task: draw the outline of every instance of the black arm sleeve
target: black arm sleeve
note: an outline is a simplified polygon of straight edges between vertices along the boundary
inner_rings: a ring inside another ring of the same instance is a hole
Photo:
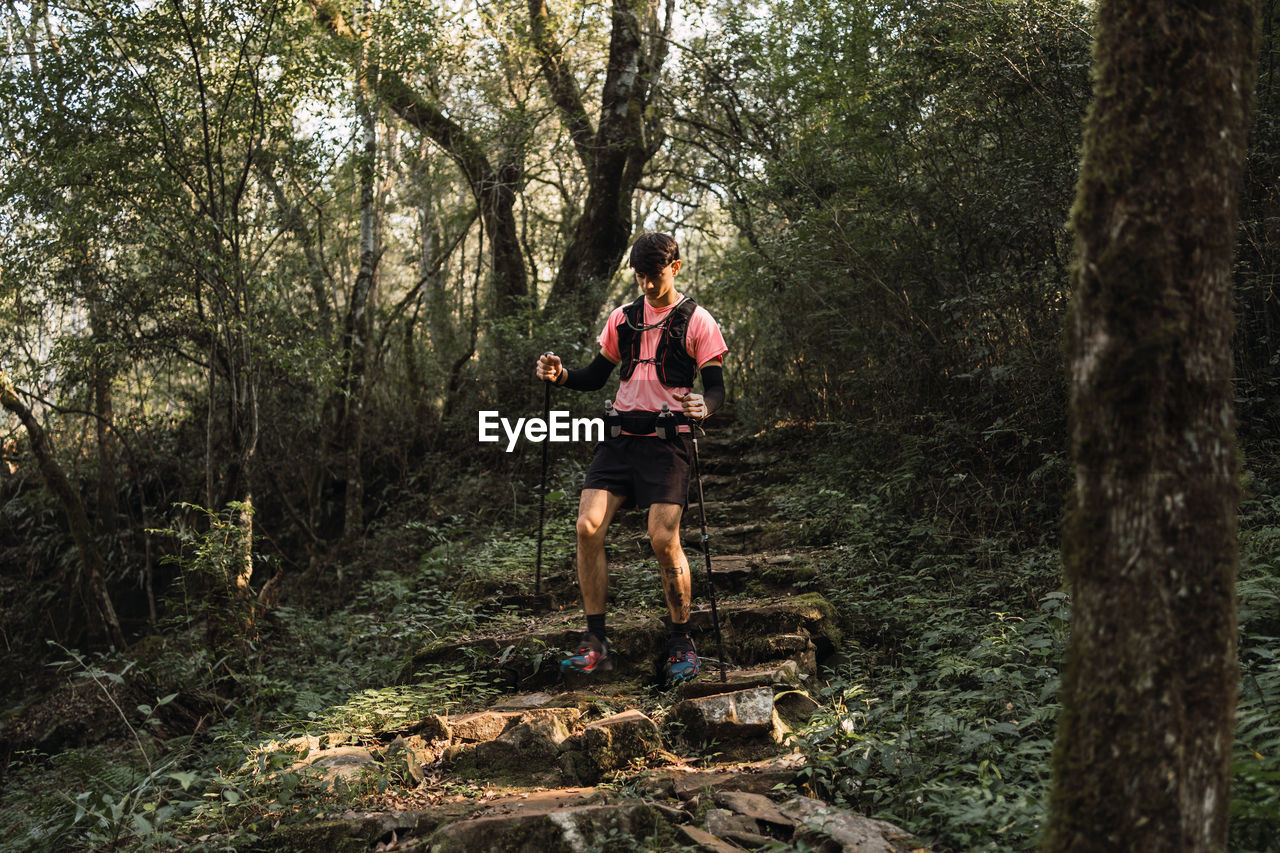
[[[602,354],[598,352],[593,361],[585,368],[565,370],[566,378],[562,386],[571,390],[584,391],[593,391],[602,388],[606,383],[615,365]]]
[[[713,414],[723,403],[725,399],[725,387],[723,381],[723,370],[721,364],[707,364],[701,368],[701,375],[703,387],[703,397],[707,407],[708,415]]]

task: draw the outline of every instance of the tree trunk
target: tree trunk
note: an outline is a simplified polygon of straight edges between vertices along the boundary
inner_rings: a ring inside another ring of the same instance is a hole
[[[228,387],[229,398],[228,409],[230,463],[227,468],[217,506],[239,503],[232,514],[238,535],[233,558],[226,567],[226,585],[237,605],[251,600],[250,583],[253,571],[253,495],[252,488],[253,466],[259,432],[259,422],[256,380],[249,350],[250,345],[244,337],[253,333],[247,330],[239,334],[240,339],[230,349]],[[252,629],[250,612],[246,611],[242,628],[246,632]]]
[[[117,534],[119,485],[117,475],[118,455],[117,439],[114,431],[113,383],[116,372],[116,357],[107,350],[106,342],[110,339],[107,320],[95,271],[90,264],[86,264],[86,274],[95,279],[88,289],[90,294],[89,308],[90,324],[95,345],[91,366],[98,460],[97,485],[97,512],[100,528],[113,542]]]
[[[657,79],[665,61],[675,1],[667,0],[665,21],[660,32],[656,0],[613,0],[612,25],[605,82],[602,88],[598,127],[593,130],[574,77],[560,49],[546,0],[528,0],[531,39],[552,97],[588,175],[588,195],[571,242],[563,258],[547,302],[547,313],[562,319],[585,323],[599,311],[632,235],[632,200],[647,164],[660,148],[663,137],[656,112],[650,109]]]
[[[18,396],[8,376],[0,371],[0,404],[19,418],[26,430],[43,479],[58,501],[67,520],[68,528],[81,559],[83,572],[81,578],[84,588],[78,591],[88,603],[94,630],[118,648],[125,648],[125,638],[105,582],[105,564],[92,536],[92,529],[82,501],[58,464],[43,428],[32,412]]]
[[[364,486],[362,466],[364,431],[364,412],[370,329],[369,311],[379,254],[375,189],[378,138],[375,120],[368,98],[367,67],[362,46],[357,75],[356,108],[362,129],[363,143],[359,164],[360,202],[360,256],[359,269],[352,290],[344,333],[343,349],[345,358],[344,407],[342,434],[345,460],[345,504],[343,538],[349,541],[362,535]]]
[[[408,124],[423,133],[448,154],[459,167],[479,207],[485,230],[489,236],[494,305],[498,317],[512,316],[530,305],[526,267],[518,238],[519,230],[513,206],[524,174],[519,162],[491,163],[485,147],[445,114],[439,107],[397,74],[384,71],[371,61],[367,71],[368,79],[374,83],[379,98]],[[359,49],[363,36],[350,27],[334,0],[309,0],[317,20],[353,57]]]
[[[1084,152],[1073,218],[1077,257],[1073,272],[1074,303],[1070,322],[1071,434],[1076,479],[1063,538],[1064,569],[1073,595],[1072,636],[1064,667],[1063,705],[1053,763],[1054,777],[1045,851],[1208,851],[1225,849],[1237,666],[1235,600],[1237,475],[1230,351],[1232,332],[1231,258],[1235,236],[1237,193],[1254,72],[1256,7],[1247,0],[1206,8],[1173,0],[1106,0],[1099,7],[1095,51],[1095,100],[1085,128]]]
[[[324,225],[317,210],[316,215],[317,219],[314,230],[309,227],[303,214],[302,201],[294,202],[290,200],[274,174],[275,158],[270,152],[262,151],[255,159],[254,165],[259,176],[272,196],[284,224],[293,234],[306,259],[309,283],[318,317],[320,337],[327,339],[333,330],[333,309],[329,292],[331,279],[324,257],[322,236]]]

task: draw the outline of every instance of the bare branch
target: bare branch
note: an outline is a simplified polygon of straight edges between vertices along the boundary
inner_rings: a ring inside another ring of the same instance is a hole
[[[553,26],[545,0],[528,0],[528,4],[533,45],[539,57],[539,63],[552,97],[570,134],[582,163],[589,171],[593,168],[595,131],[586,112],[576,79],[568,66],[561,47],[554,39]]]

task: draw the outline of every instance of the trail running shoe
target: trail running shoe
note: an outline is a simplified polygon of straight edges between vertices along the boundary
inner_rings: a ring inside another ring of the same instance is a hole
[[[691,642],[686,644],[673,644],[668,651],[668,658],[666,671],[668,680],[674,684],[691,680],[699,674],[700,670],[696,652]]]
[[[575,654],[560,663],[563,671],[587,674],[611,670],[613,666],[613,662],[609,655],[607,644],[589,632],[583,634]]]

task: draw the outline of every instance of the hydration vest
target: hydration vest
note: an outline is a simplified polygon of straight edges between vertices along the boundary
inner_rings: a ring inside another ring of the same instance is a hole
[[[652,360],[640,358],[645,299],[643,295],[623,308],[624,320],[616,327],[621,358],[620,375],[623,380],[630,379],[638,363],[654,363],[658,380],[666,387],[693,387],[697,366],[695,361],[686,350],[685,343],[691,318],[697,306],[693,299],[686,297],[670,311],[660,327],[660,337]]]

